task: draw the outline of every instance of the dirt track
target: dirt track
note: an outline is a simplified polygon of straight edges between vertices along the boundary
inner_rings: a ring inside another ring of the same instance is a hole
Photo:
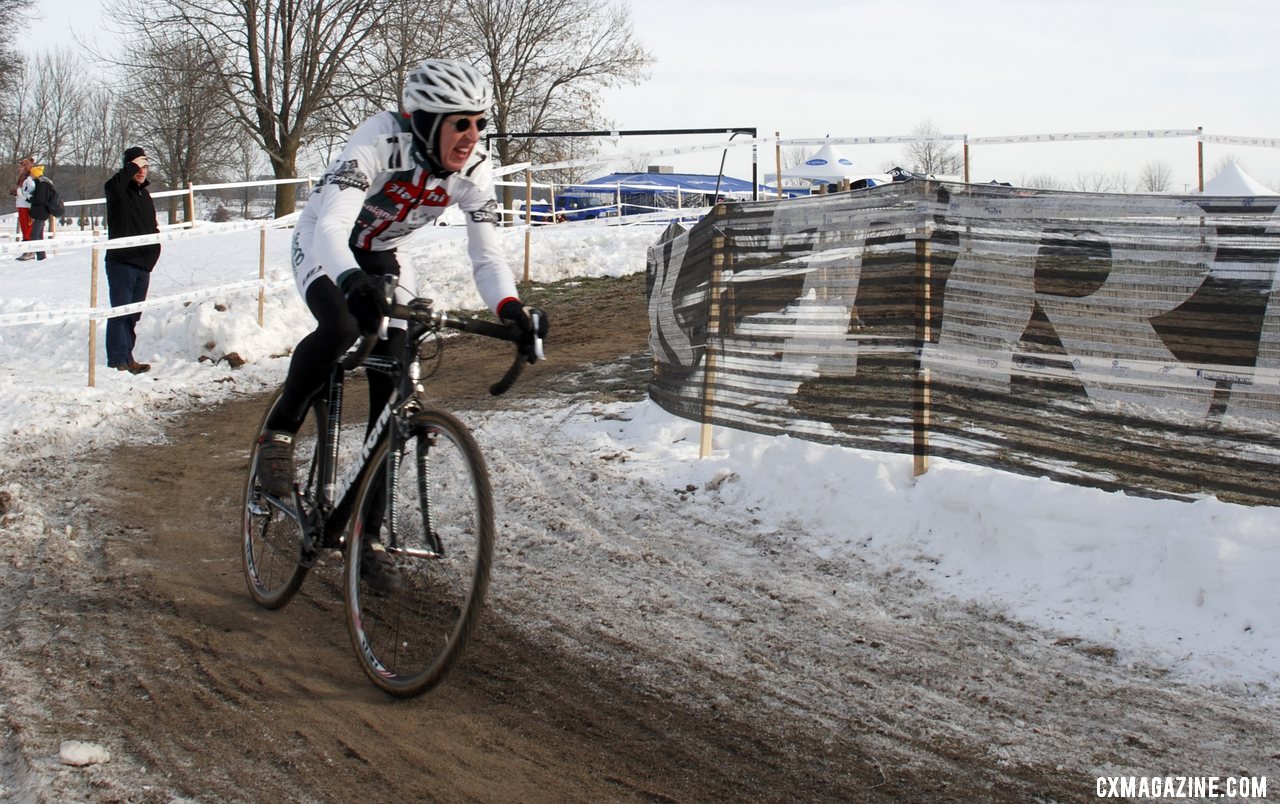
[[[279,613],[256,609],[244,589],[236,535],[247,446],[265,400],[250,396],[182,419],[165,445],[127,447],[74,464],[52,462],[24,469],[25,481],[75,491],[65,509],[49,511],[54,528],[41,555],[15,558],[25,580],[0,616],[10,740],[34,770],[9,769],[10,784],[23,794],[55,800],[203,801],[629,801],[1082,800],[1092,798],[1096,768],[1138,773],[1275,773],[1275,714],[1217,692],[1165,688],[1158,671],[1118,669],[1094,646],[1061,646],[996,614],[936,605],[891,577],[857,579],[841,621],[814,631],[799,607],[772,623],[753,598],[777,609],[787,595],[739,588],[743,641],[792,638],[795,644],[761,641],[758,673],[729,674],[685,647],[665,651],[619,633],[567,631],[562,622],[509,605],[492,605],[462,663],[444,687],[416,701],[391,701],[366,682],[350,652],[332,565],[312,574],[299,597]],[[485,343],[452,347],[432,386],[450,390],[442,405],[473,410],[552,397],[596,400],[637,399],[643,391],[646,337],[642,277],[559,290],[552,300],[554,361],[529,373],[509,399],[490,401],[482,390],[507,365],[507,354]],[[56,764],[58,744],[63,739],[90,739],[112,749],[112,762],[79,770]],[[564,595],[567,578],[512,574],[501,582],[533,594]],[[503,445],[485,444],[496,463]]]

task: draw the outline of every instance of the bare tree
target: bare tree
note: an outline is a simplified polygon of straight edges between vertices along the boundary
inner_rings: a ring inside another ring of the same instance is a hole
[[[598,152],[601,143],[597,140],[581,137],[555,139],[551,141],[552,148],[544,157],[553,162],[576,160],[592,156]],[[563,168],[547,171],[540,178],[555,185],[561,185],[581,183],[591,178],[598,170],[599,164]],[[638,167],[634,168],[635,173],[647,170],[648,157],[634,157],[631,162],[644,162]]]
[[[1245,161],[1233,152],[1229,152],[1219,157],[1213,164],[1211,175],[1216,176],[1233,163],[1243,170],[1245,169]]]
[[[31,65],[31,84],[35,139],[34,150],[53,171],[62,160],[63,153],[69,146],[74,125],[87,88],[82,83],[86,72],[78,55],[69,49],[37,55]]]
[[[74,189],[74,197],[83,198],[101,197],[104,180],[121,167],[120,161],[124,149],[129,145],[131,114],[122,110],[117,93],[104,83],[87,88],[82,98],[77,119],[73,127],[67,156],[67,160],[78,167],[70,177],[64,172],[62,179],[65,187],[69,178]]]
[[[251,137],[246,132],[241,132],[234,138],[236,145],[233,151],[235,175],[239,181],[248,182],[256,180],[265,167],[263,153]],[[257,189],[246,186],[239,189],[238,196],[241,206],[241,217],[248,220],[254,217],[251,207]]]
[[[61,124],[66,136],[41,135],[41,141],[58,142],[55,155],[47,160],[57,164],[55,180],[67,200],[99,198],[103,195],[103,182],[122,167],[121,156],[126,147],[141,141],[137,127],[138,115],[110,84],[110,78],[98,72],[96,80],[86,77],[77,83],[69,81],[61,83],[61,93],[75,87],[74,95],[68,99],[68,111]],[[104,212],[104,207],[78,207],[74,213],[79,215],[81,226],[94,226]],[[72,71],[81,71],[87,76],[95,72],[86,68],[78,53],[58,54],[72,64]],[[40,130],[47,131],[56,121],[40,122]]]
[[[492,80],[495,101],[491,125],[498,132],[542,132],[603,129],[598,106],[600,88],[638,82],[653,59],[633,37],[629,6],[609,0],[461,0],[459,9],[467,48]],[[541,161],[541,155],[564,149],[545,139],[496,139],[498,162],[507,165],[525,161]]]
[[[1164,160],[1153,160],[1146,163],[1139,172],[1138,185],[1140,190],[1153,193],[1165,192],[1169,190],[1172,177],[1172,169]]]
[[[366,52],[383,34],[382,20],[390,14],[394,0],[125,0],[112,0],[107,13],[130,34],[142,39],[132,51],[146,53],[171,41],[185,41],[201,51],[203,63],[223,65],[217,77],[221,92],[230,101],[239,124],[252,133],[265,152],[277,179],[296,178],[299,153],[324,127],[319,121],[369,86],[376,85],[387,76],[385,68],[374,67]],[[294,210],[296,195],[293,186],[282,184],[276,190],[276,215],[284,215]]]
[[[99,115],[99,94],[105,91],[110,105],[110,93],[94,82],[80,55],[73,50],[65,49],[35,56],[22,66],[22,80],[14,91],[0,98],[0,129],[11,152],[31,156],[48,167],[49,174],[69,199],[99,196],[105,174],[98,160],[89,158],[90,152],[105,140],[101,121],[113,119],[110,113]]]
[[[804,163],[808,155],[808,151],[805,148],[793,146],[782,147],[780,156],[781,160],[781,169],[785,171],[790,168]]]
[[[14,73],[5,77],[12,81],[12,90],[0,95],[0,131],[3,135],[5,148],[14,163],[26,156],[36,157],[35,146],[38,138],[35,120],[37,109],[28,77],[31,71],[24,62],[19,61]]]
[[[1045,190],[1062,190],[1067,189],[1066,184],[1061,180],[1050,174],[1041,173],[1020,178],[1016,185],[1025,188]]]
[[[804,164],[811,154],[811,149],[798,146],[787,146],[781,148],[779,156],[781,161],[780,172],[784,173],[791,168]],[[785,178],[780,175],[775,179],[775,186],[803,188],[813,187],[808,180],[801,178]],[[768,171],[768,175],[772,175],[773,171]]]
[[[1129,187],[1129,177],[1122,172],[1106,172],[1102,171],[1082,172],[1078,173],[1072,189],[1084,192],[1109,193],[1120,193],[1127,192]]]
[[[647,171],[652,161],[652,156],[637,153],[625,156],[617,162],[619,167],[618,172],[643,173]]]
[[[957,175],[963,172],[964,162],[962,154],[957,153],[954,148],[948,141],[939,139],[926,139],[940,137],[944,134],[931,120],[927,120],[916,126],[912,133],[917,137],[927,138],[923,141],[906,144],[903,154],[904,158],[910,165],[913,172],[925,176],[948,175]]]
[[[125,94],[136,107],[146,110],[145,126],[140,133],[151,148],[151,159],[171,188],[180,188],[193,183],[220,180],[225,170],[235,163],[237,124],[227,98],[221,90],[222,65],[211,61],[208,52],[189,41],[176,40],[157,44],[144,56],[149,68],[127,78]],[[185,206],[174,196],[169,201],[169,221],[174,223]]]
[[[23,57],[14,44],[19,40],[16,36],[7,36],[0,40],[0,94],[8,95],[16,89],[20,80]],[[21,23],[27,16],[28,4],[19,0],[0,0],[0,21],[7,31],[17,31],[22,27]]]
[[[366,119],[379,111],[400,110],[402,89],[408,72],[424,60],[432,58],[457,58],[463,49],[462,31],[456,14],[461,0],[386,0],[381,34],[357,55],[361,62],[349,61],[343,78],[357,83],[337,93],[343,100],[324,121],[330,125],[317,130],[320,149],[332,153],[344,145],[351,131]]]

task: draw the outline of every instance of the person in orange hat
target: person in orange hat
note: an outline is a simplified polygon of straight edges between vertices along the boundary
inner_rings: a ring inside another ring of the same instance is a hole
[[[43,165],[35,165],[31,167],[29,180],[34,182],[33,189],[29,194],[30,240],[35,241],[43,240],[45,236],[45,223],[51,217],[50,200],[53,186],[50,180],[44,176],[45,169]],[[46,259],[45,251],[38,251],[33,254],[38,261]]]

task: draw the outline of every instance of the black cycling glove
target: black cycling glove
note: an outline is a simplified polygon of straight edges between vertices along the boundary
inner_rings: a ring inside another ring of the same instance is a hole
[[[341,288],[346,298],[349,309],[355,318],[361,334],[367,335],[377,333],[383,320],[390,310],[382,280],[362,270],[350,271],[343,279]]]
[[[500,319],[514,323],[519,327],[522,337],[517,344],[520,352],[530,364],[537,362],[538,358],[535,345],[535,338],[545,338],[549,330],[549,318],[545,312],[538,308],[527,305],[516,299],[509,299],[500,306],[498,313]]]

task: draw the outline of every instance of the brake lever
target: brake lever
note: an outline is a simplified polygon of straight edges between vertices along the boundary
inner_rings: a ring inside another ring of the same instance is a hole
[[[388,310],[394,304],[395,296],[395,292],[398,285],[398,277],[393,274],[384,274],[382,278],[384,298]],[[378,340],[383,341],[387,340],[388,336],[390,318],[387,314],[381,317],[377,333]]]
[[[545,355],[543,349],[543,339],[537,334],[540,328],[540,322],[541,314],[536,312],[531,315],[534,335],[533,338],[533,350],[536,360],[545,360]]]

